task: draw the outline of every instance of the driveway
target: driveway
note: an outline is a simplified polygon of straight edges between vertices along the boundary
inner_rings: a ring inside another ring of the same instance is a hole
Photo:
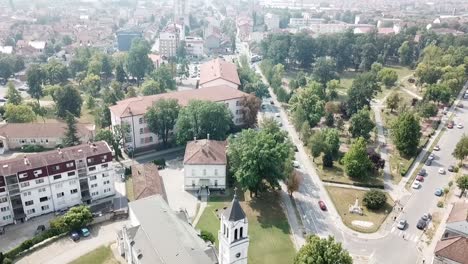
[[[128,219],[123,221],[109,222],[92,227],[91,232],[91,236],[84,238],[77,242],[73,242],[68,236],[56,241],[49,245],[31,253],[22,258],[15,263],[24,264],[44,264],[48,263],[52,264],[61,263],[68,263],[93,250],[102,245],[106,245],[116,241],[117,235],[117,231],[121,229],[124,225],[128,223]]]

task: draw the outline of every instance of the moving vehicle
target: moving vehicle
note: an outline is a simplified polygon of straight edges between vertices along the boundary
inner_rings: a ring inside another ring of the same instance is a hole
[[[398,222],[397,227],[398,229],[403,230],[404,230],[407,224],[407,221],[402,219],[401,218]]]
[[[445,174],[445,169],[443,168],[439,168],[438,173],[441,174]]]
[[[321,210],[326,211],[327,209],[326,205],[325,204],[322,200],[318,200],[320,201],[318,203]]]
[[[38,235],[45,231],[46,229],[47,228],[43,225],[39,225],[36,230],[34,234],[34,235]]]
[[[422,176],[417,176],[416,179],[417,180],[415,181],[424,182],[424,177]]]
[[[414,181],[412,185],[412,188],[415,189],[419,189],[421,187],[421,183],[418,181]]]
[[[443,192],[444,191],[440,188],[437,188],[435,192],[433,193],[437,196],[442,196]]]
[[[425,176],[426,175],[426,171],[423,167],[423,169],[421,169],[418,173],[419,176]]]

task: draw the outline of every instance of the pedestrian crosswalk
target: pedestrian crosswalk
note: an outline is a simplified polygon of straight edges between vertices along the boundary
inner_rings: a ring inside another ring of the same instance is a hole
[[[398,229],[396,226],[393,226],[391,230],[391,233],[408,241],[417,242],[420,238],[421,234],[413,234],[409,233],[406,231]]]

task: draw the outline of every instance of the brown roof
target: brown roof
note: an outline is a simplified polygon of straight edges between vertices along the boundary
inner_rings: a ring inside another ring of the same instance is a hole
[[[468,221],[468,203],[462,202],[458,202],[460,203],[455,203],[451,211],[447,220],[447,223],[464,221]]]
[[[468,264],[468,238],[462,237],[457,237],[440,241],[436,244],[435,254],[437,257],[441,257],[463,264]]]
[[[2,160],[0,162],[0,175],[6,176],[15,174],[19,172],[32,169],[60,163],[68,161],[81,159],[102,154],[110,153],[111,150],[105,141],[100,141],[93,144],[83,144],[76,146],[64,148],[59,151],[55,150],[47,151],[34,154],[26,154],[22,157],[18,157],[10,159]],[[26,163],[24,158],[28,158]]]
[[[203,85],[203,84],[220,78],[233,83],[240,85],[240,80],[237,72],[237,68],[235,64],[224,60],[219,58],[203,63],[200,67],[200,84]]]
[[[224,86],[209,87],[200,89],[177,91],[154,95],[130,98],[116,102],[117,104],[109,107],[111,112],[118,117],[125,117],[135,115],[142,115],[146,113],[147,109],[152,106],[152,104],[161,99],[176,99],[181,106],[186,106],[192,100],[199,100],[216,102],[220,102],[232,99],[241,98],[248,95],[248,94],[231,87],[223,85]]]
[[[59,138],[63,137],[67,129],[67,124],[60,122],[58,123],[8,123],[0,127],[0,135],[9,138]],[[88,128],[86,124],[76,124],[77,131],[78,137],[82,138],[88,136],[92,133],[92,129]]]
[[[138,164],[132,166],[132,176],[134,196],[135,200],[141,199],[150,196],[158,194],[162,196],[167,201],[163,182],[162,177],[158,174],[158,169],[155,164],[151,163],[146,163],[144,164]]]
[[[226,152],[226,141],[221,141],[202,139],[204,140],[196,140],[188,142],[186,147],[184,159],[184,164],[203,164],[222,165],[227,163]]]

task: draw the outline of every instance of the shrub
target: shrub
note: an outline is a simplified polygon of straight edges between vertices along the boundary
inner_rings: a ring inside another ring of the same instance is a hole
[[[215,242],[215,237],[211,232],[204,230],[202,230],[200,236],[205,242],[210,241],[213,245]]]
[[[46,149],[42,146],[38,145],[24,145],[23,147],[22,145],[21,151],[23,152],[30,153],[37,152],[41,152],[45,150]]]
[[[132,174],[132,170],[131,167],[125,167],[125,173],[124,171],[125,176],[131,175]]]
[[[444,204],[442,201],[438,201],[437,203],[437,207],[442,208],[443,208]]]
[[[366,207],[371,210],[377,210],[381,208],[385,205],[387,199],[386,195],[383,191],[372,189],[374,190],[367,191],[364,196],[363,202]]]
[[[153,162],[158,168],[159,169],[164,169],[166,166],[166,160],[163,158],[159,159],[153,160]]]
[[[454,168],[454,173],[458,173],[459,172],[459,168],[460,167],[456,166]]]

